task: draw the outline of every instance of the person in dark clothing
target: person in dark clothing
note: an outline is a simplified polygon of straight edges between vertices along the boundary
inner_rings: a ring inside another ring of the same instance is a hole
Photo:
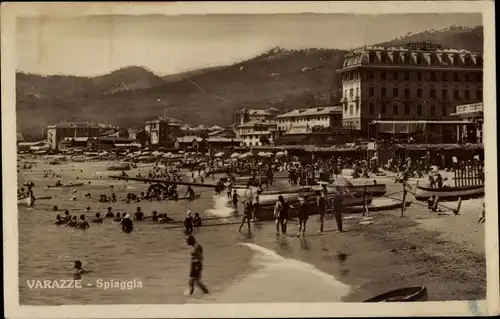
[[[343,231],[343,222],[342,218],[343,204],[343,197],[341,194],[337,194],[334,198],[333,207],[334,205],[334,215],[337,226],[338,231],[341,232]]]
[[[305,203],[305,198],[301,197],[299,199],[300,203],[298,215],[299,229],[297,236],[298,237],[300,237],[301,230],[302,232],[303,237],[305,236],[306,226],[307,221],[309,216],[309,208],[306,202]]]
[[[136,213],[134,215],[134,219],[138,221],[140,221],[144,220],[145,217],[143,212],[142,211],[140,207],[137,207]]]
[[[174,220],[168,217],[167,213],[163,213],[160,220],[161,223],[169,223],[174,221]]]
[[[239,195],[238,195],[236,190],[234,190],[232,197],[233,206],[235,210],[236,214],[238,211],[238,203]]]
[[[131,219],[130,221],[130,217],[129,214],[126,214],[121,221],[122,227],[122,231],[126,233],[131,233],[133,230],[133,223]]]
[[[60,218],[62,217],[58,214],[56,217],[56,221],[53,223],[56,225],[61,225],[66,223],[67,222],[63,219]]]
[[[185,196],[189,195],[188,199],[189,198],[191,200],[193,200],[195,197],[195,193],[193,189],[192,190],[191,186],[188,186],[187,191]]]
[[[112,211],[112,207],[108,207],[107,212],[105,215],[106,218],[113,217],[114,217],[114,213]]]
[[[150,217],[152,221],[152,222],[157,223],[159,218],[156,211],[153,211],[152,214],[152,216]]]
[[[95,219],[91,222],[94,223],[103,223],[103,218],[100,217],[100,213],[96,213],[95,215]]]
[[[195,213],[195,215],[193,219],[193,226],[196,228],[200,228],[202,224],[202,221],[200,215],[199,217],[199,213]]]
[[[289,210],[289,206],[282,195],[279,195],[278,200],[276,203],[274,211],[274,215],[276,223],[276,234],[280,236],[280,226],[281,228],[281,232],[284,236],[286,233],[286,224],[288,217]]]
[[[189,293],[191,296],[194,292],[194,285],[196,284],[203,292],[205,294],[209,293],[208,288],[201,282],[201,278],[203,267],[203,250],[202,246],[198,244],[193,236],[189,235],[186,240],[187,244],[192,247],[190,254],[191,254],[191,260],[189,280]]]
[[[251,232],[250,220],[252,219],[253,207],[252,203],[249,201],[245,200],[244,202],[243,200],[244,208],[244,215],[238,231],[241,232],[241,230],[246,221],[247,222],[248,228],[248,232]]]
[[[193,222],[193,218],[191,215],[191,211],[188,211],[186,215],[186,217],[184,221],[185,231],[185,233],[189,235],[190,234],[193,232],[194,228]]]
[[[327,211],[328,205],[329,207],[327,200],[326,201],[326,196],[324,192],[323,191],[319,197],[318,195],[317,202],[318,210],[319,214],[320,228],[320,233],[324,231],[324,217]]]

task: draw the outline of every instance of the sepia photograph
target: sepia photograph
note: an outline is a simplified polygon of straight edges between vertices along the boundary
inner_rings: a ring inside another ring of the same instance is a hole
[[[103,5],[64,4],[59,12],[52,4],[29,10],[20,3],[5,30],[8,5],[2,10],[2,107],[5,291],[12,291],[12,309],[28,311],[30,317],[59,317],[78,306],[96,306],[85,317],[176,316],[266,316],[266,306],[276,315],[293,315],[287,303],[302,310],[295,315],[336,316],[345,305],[344,315],[390,313],[393,306],[411,317],[430,305],[457,302],[456,306],[437,307],[433,315],[456,313],[483,315],[498,313],[498,225],[496,189],[496,93],[493,14],[491,2],[405,3],[331,2],[314,5],[275,3],[252,13],[260,4],[233,3],[232,11],[223,10],[223,3],[157,4],[161,11],[140,3]],[[194,307],[151,313],[133,311],[171,305]],[[384,311],[370,312],[372,305],[389,302]],[[316,314],[316,304],[330,304],[322,313]],[[133,6],[147,11],[131,14]],[[14,198],[13,189],[17,187],[17,207]]]

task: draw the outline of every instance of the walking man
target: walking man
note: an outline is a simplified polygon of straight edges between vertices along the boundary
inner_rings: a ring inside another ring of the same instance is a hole
[[[239,228],[239,232],[241,232],[241,230],[246,221],[248,226],[248,230],[249,234],[251,231],[250,220],[252,219],[253,207],[252,202],[247,200],[245,200],[243,201],[244,207],[244,215],[241,223]]]
[[[341,232],[343,231],[343,222],[342,218],[343,204],[343,195],[338,193],[337,193],[334,198],[333,202],[334,210],[334,215],[337,226],[338,231]]]
[[[305,237],[306,225],[309,215],[309,208],[305,201],[305,198],[301,197],[299,199],[300,203],[298,215],[299,229],[297,236],[298,237],[300,237],[301,231],[304,238]]]
[[[326,201],[326,196],[324,192],[323,191],[319,197],[318,195],[317,202],[318,210],[319,214],[320,228],[319,233],[322,233],[324,230],[324,218],[327,211],[328,205],[329,207],[327,200]]]
[[[186,240],[187,244],[192,247],[190,254],[191,254],[190,276],[189,283],[189,293],[191,296],[194,292],[194,285],[196,284],[203,292],[205,294],[209,293],[208,289],[201,281],[201,276],[203,268],[203,250],[202,246],[198,244],[193,236],[189,235]]]
[[[276,224],[276,234],[280,236],[280,227],[281,229],[281,233],[282,235],[286,235],[286,225],[288,217],[289,207],[288,203],[285,201],[283,196],[279,194],[278,200],[276,203],[274,211],[274,215]]]

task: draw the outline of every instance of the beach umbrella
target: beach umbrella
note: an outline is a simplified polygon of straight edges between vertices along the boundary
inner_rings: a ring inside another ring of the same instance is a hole
[[[276,153],[276,156],[281,157],[286,155],[284,152],[280,151]]]
[[[151,153],[153,154],[151,155],[157,156],[161,155],[161,153],[157,151],[155,151]]]
[[[266,153],[264,152],[259,152],[257,155],[261,157],[265,157],[266,155]]]
[[[229,157],[234,158],[238,157],[241,155],[238,153],[234,153]]]
[[[220,153],[217,153],[213,156],[217,157],[221,157],[225,154],[222,152],[218,152]]]
[[[253,154],[249,152],[250,153],[245,153],[239,156],[239,158],[244,159],[242,158],[246,158],[249,157]]]

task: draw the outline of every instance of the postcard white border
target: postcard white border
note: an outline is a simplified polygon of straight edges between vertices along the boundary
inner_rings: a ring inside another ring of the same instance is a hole
[[[176,317],[180,318],[195,317],[289,317],[375,316],[490,315],[499,314],[498,214],[497,193],[496,110],[495,49],[494,4],[490,1],[432,1],[386,2],[376,1],[356,2],[339,1],[335,2],[264,2],[140,3],[2,3],[1,9],[2,99],[2,149],[4,265],[4,299],[7,318],[133,318]],[[18,237],[15,187],[6,187],[10,181],[16,181],[16,155],[15,80],[15,18],[23,16],[72,16],[124,14],[129,15],[161,14],[166,15],[193,14],[267,14],[300,13],[317,13],[395,14],[400,13],[464,13],[477,12],[483,14],[484,36],[484,103],[487,114],[484,119],[485,164],[487,168],[486,184],[487,190],[485,199],[488,213],[486,226],[487,278],[487,300],[480,301],[373,304],[343,303],[321,303],[309,304],[292,303],[274,304],[209,304],[161,305],[103,305],[81,306],[19,306],[18,273]]]

